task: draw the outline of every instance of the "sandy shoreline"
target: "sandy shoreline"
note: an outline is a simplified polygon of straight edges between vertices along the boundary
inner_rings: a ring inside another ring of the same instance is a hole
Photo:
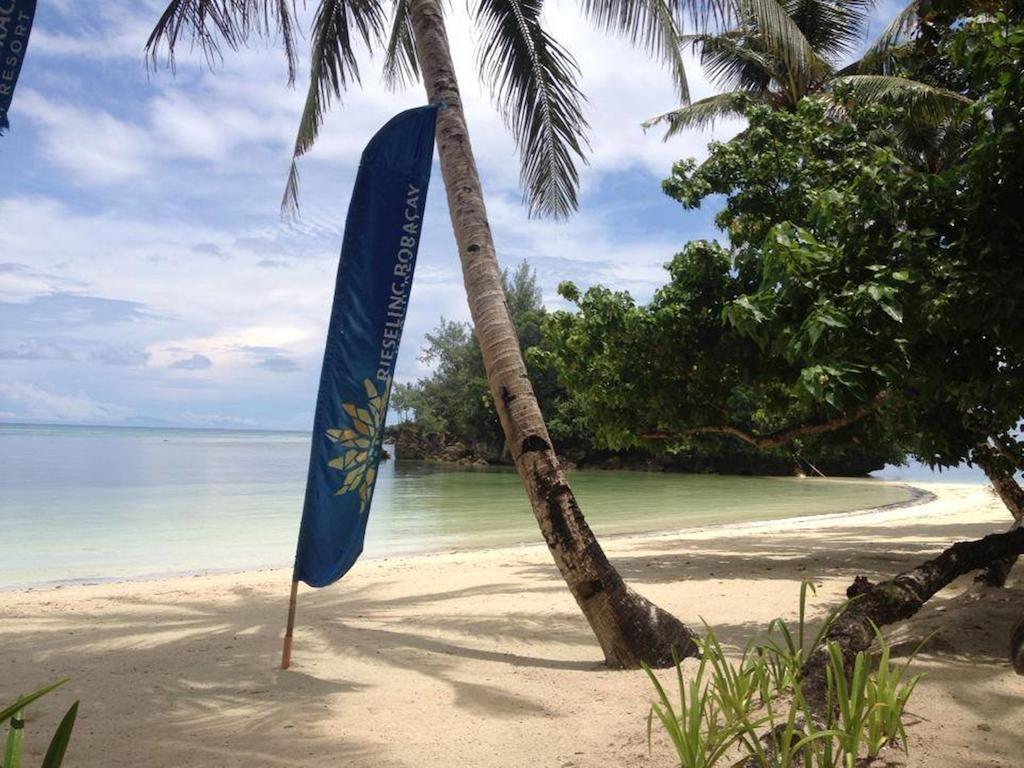
[[[37,764],[58,715],[75,697],[83,702],[67,766],[417,766],[554,766],[558,768],[674,765],[664,743],[647,755],[645,719],[651,692],[641,673],[603,670],[598,648],[542,545],[521,546],[363,561],[334,588],[301,591],[294,668],[276,670],[290,573],[274,570],[5,592],[0,610],[0,700],[64,675],[72,679],[65,691],[29,716],[27,765]],[[913,506],[605,539],[608,554],[633,586],[693,625],[706,618],[726,644],[738,647],[775,615],[794,615],[799,581],[807,577],[819,584],[818,613],[838,599],[854,575],[889,576],[960,540],[1008,527],[1009,516],[985,487],[918,484],[936,497]],[[900,641],[938,630],[935,642],[915,666],[928,674],[911,707],[923,720],[910,729],[911,757],[889,756],[897,766],[1024,766],[1024,679],[1013,674],[1006,660],[1006,633],[1024,607],[1024,580],[1014,575],[1007,590],[981,594],[967,578],[942,593],[896,637]]]
[[[727,521],[692,525],[664,531],[616,532],[598,532],[603,544],[622,539],[639,539],[669,535],[681,535],[723,528],[738,531],[783,523],[797,524],[810,520],[826,521],[835,517],[847,519],[862,514],[874,515],[887,510],[908,507],[928,502],[936,496],[925,487],[931,484],[889,480],[871,480],[875,483],[903,488],[910,494],[908,499],[880,506],[836,512],[824,512],[761,520]],[[241,568],[205,568],[151,572],[128,576],[93,577],[7,584],[0,583],[0,595],[9,592],[27,592],[74,587],[164,581],[203,576],[222,576],[281,570],[291,566],[283,562],[254,564]],[[363,554],[359,561],[366,562],[425,557],[440,554],[457,554],[541,546],[531,535],[531,541],[499,543],[440,545],[398,555]],[[828,483],[863,482],[861,478],[829,478]]]

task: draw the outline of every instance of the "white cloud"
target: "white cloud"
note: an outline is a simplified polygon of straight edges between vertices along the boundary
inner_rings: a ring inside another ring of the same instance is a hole
[[[145,129],[98,110],[73,106],[67,102],[46,98],[34,90],[19,90],[17,111],[40,124],[44,151],[49,161],[71,173],[76,180],[101,185],[117,184],[145,173],[153,146],[151,138]]]
[[[13,418],[28,420],[77,422],[106,422],[119,421],[132,415],[134,410],[127,407],[95,400],[83,393],[73,394],[60,394],[33,383],[7,382],[0,381],[0,403],[8,414],[13,414]]]
[[[299,88],[287,89],[281,55],[258,44],[236,52],[226,51],[223,63],[208,71],[201,56],[184,42],[179,49],[178,78],[163,68],[151,74],[145,119],[128,125],[104,112],[73,109],[32,94],[32,104],[19,106],[48,127],[53,160],[99,182],[142,173],[141,156],[185,157],[220,162],[230,150],[254,142],[265,142],[283,156],[290,148],[304,96],[306,63],[301,64]],[[599,174],[636,167],[662,174],[678,156],[703,153],[708,136],[692,132],[663,143],[660,131],[642,132],[641,120],[676,107],[678,101],[667,70],[627,41],[599,30],[581,17],[578,3],[553,2],[545,13],[548,30],[572,52],[581,66],[581,87],[588,99],[586,114],[592,126],[590,165],[584,172],[587,185]],[[380,84],[381,58],[364,54],[358,56],[364,89],[354,88],[332,110],[307,164],[330,162],[350,164],[356,161],[367,137],[395,111],[424,102],[420,84],[400,93],[387,92]],[[489,92],[477,82],[476,35],[464,8],[456,4],[448,18],[449,35],[478,160],[489,182],[501,191],[516,188],[518,167],[509,161],[515,147],[493,105]],[[120,57],[127,66],[142,67],[142,45],[158,15],[155,4],[143,10],[133,4],[131,8],[104,8],[100,27],[78,37],[41,31],[41,53],[66,58],[94,59],[98,55]],[[694,99],[714,92],[692,56],[687,70]],[[735,123],[723,125],[714,135],[729,136],[737,129]],[[97,160],[104,157],[114,161],[108,169]],[[75,151],[62,149],[81,146],[83,158]]]
[[[327,119],[318,145],[302,162],[303,219],[282,225],[276,213],[304,92],[286,88],[282,56],[262,46],[226,54],[224,64],[211,74],[184,45],[176,77],[164,70],[142,77],[142,48],[161,3],[63,3],[63,30],[38,28],[33,39],[35,68],[18,93],[18,107],[45,162],[14,175],[33,181],[4,185],[0,221],[18,223],[0,231],[0,254],[15,267],[0,270],[0,301],[27,303],[53,293],[104,297],[145,307],[146,316],[100,329],[72,328],[83,348],[140,351],[106,357],[140,364],[97,372],[77,399],[102,404],[112,399],[130,403],[134,412],[188,422],[197,414],[238,413],[223,403],[251,408],[262,423],[296,422],[312,407],[345,212],[359,154],[371,134],[397,110],[424,102],[421,85],[396,95],[379,88],[380,59],[361,59],[365,90],[350,92]],[[636,222],[654,202],[664,205],[657,182],[682,155],[702,155],[708,136],[694,133],[663,143],[658,132],[643,133],[639,122],[676,104],[668,73],[624,41],[596,31],[580,18],[577,4],[561,1],[548,8],[549,28],[579,59],[594,151],[583,174],[584,208],[571,222],[529,221],[521,205],[514,145],[476,74],[474,35],[462,5],[453,5],[449,30],[500,259],[509,265],[526,258],[538,268],[547,301],[557,301],[553,288],[562,279],[607,283],[645,298],[665,278],[661,266],[685,240],[685,225],[667,217],[651,230]],[[435,175],[398,375],[407,379],[423,373],[416,349],[440,315],[466,320],[468,314],[440,176]],[[30,329],[25,326],[0,329],[4,349],[19,350]],[[630,171],[627,199],[612,204],[606,191],[625,178]],[[690,85],[697,97],[711,91],[694,65]],[[36,375],[45,361],[19,363],[22,378]],[[252,348],[275,348],[278,353],[257,355]],[[736,126],[723,125],[716,135],[727,136]],[[107,79],[118,87],[98,88]]]

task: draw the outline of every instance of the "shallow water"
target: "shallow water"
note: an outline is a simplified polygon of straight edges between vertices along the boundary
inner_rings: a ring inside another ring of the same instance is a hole
[[[96,428],[86,427],[0,425],[0,588],[48,583],[133,578],[174,573],[289,565],[294,551],[308,456],[308,435],[298,433]],[[585,515],[598,534],[632,533],[719,523],[851,510],[904,501],[911,495],[906,488],[882,485],[876,481],[730,477],[630,472],[576,471],[570,477]],[[541,540],[519,480],[513,471],[499,468],[460,470],[422,462],[386,462],[381,468],[370,519],[365,556],[372,557]]]

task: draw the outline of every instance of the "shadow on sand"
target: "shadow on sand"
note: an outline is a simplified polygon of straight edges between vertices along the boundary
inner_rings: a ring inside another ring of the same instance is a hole
[[[461,754],[497,748],[513,750],[493,765],[549,765],[530,758],[530,733],[540,740],[547,729],[623,727],[636,731],[639,756],[648,694],[641,675],[603,670],[596,644],[544,552],[517,552],[498,570],[473,572],[473,560],[420,560],[416,570],[366,565],[362,574],[332,589],[301,592],[295,667],[284,673],[277,668],[288,577],[280,572],[78,588],[12,596],[4,608],[0,692],[5,697],[63,675],[73,679],[64,698],[82,697],[82,714],[75,736],[75,766],[445,766],[446,749]],[[876,578],[903,571],[958,539],[989,533],[990,527],[917,524],[887,529],[852,524],[823,532],[793,531],[772,535],[711,536],[697,540],[656,538],[639,541],[612,558],[627,580],[694,624],[693,599],[726,645],[741,647],[763,627],[767,614],[746,620],[723,619],[708,596],[732,580],[785,582],[793,603],[765,610],[793,614],[798,581],[831,582],[833,594],[860,572]],[[898,636],[901,647],[936,629],[939,637],[920,658],[920,666],[948,687],[962,688],[966,707],[975,704],[971,697],[996,696],[1008,719],[991,723],[985,736],[998,746],[1016,738],[1022,701],[985,684],[1008,675],[1002,633],[1024,604],[1024,587],[1012,581],[1010,589],[981,595],[970,591],[938,599]],[[50,730],[57,703],[36,713],[29,732]],[[596,755],[592,762],[569,754],[571,765],[605,765]],[[610,738],[600,734],[579,743],[598,747]],[[670,765],[638,756],[636,765]]]

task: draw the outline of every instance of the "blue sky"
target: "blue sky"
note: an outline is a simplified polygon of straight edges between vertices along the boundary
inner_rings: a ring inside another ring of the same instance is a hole
[[[301,162],[303,214],[298,222],[282,223],[278,207],[306,82],[289,90],[282,54],[262,43],[232,54],[212,72],[186,48],[179,53],[177,71],[145,71],[142,48],[162,3],[130,1],[40,0],[29,51],[11,111],[12,130],[0,140],[0,421],[21,421],[306,429],[310,424],[343,223],[359,154],[374,130],[399,110],[425,101],[419,86],[394,94],[379,85],[379,60],[363,59],[363,91],[353,91],[328,117],[319,146]],[[714,236],[710,210],[687,213],[660,192],[660,182],[677,158],[704,155],[709,134],[691,133],[663,143],[658,133],[643,133],[640,121],[674,106],[670,75],[624,42],[588,28],[569,2],[552,2],[547,12],[548,27],[575,55],[582,69],[593,152],[584,174],[580,213],[569,222],[530,221],[521,203],[514,147],[475,73],[473,35],[461,3],[453,4],[450,33],[500,259],[511,266],[526,258],[538,272],[548,306],[560,306],[554,287],[567,278],[585,286],[599,282],[645,298],[664,280],[661,266],[688,239]],[[428,372],[417,356],[424,335],[441,317],[469,318],[437,164],[397,377],[408,382]],[[690,88],[699,96],[714,92],[693,65]],[[723,123],[714,136],[727,138],[738,126]]]

